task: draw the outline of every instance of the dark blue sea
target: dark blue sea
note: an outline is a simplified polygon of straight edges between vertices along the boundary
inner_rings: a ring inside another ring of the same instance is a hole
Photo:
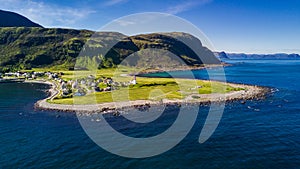
[[[227,104],[221,120],[218,127],[209,140],[202,144],[197,141],[207,115],[208,107],[201,107],[195,124],[189,134],[174,148],[160,155],[148,158],[136,159],[126,158],[114,155],[102,149],[89,138],[82,128],[75,114],[51,111],[34,110],[34,103],[38,100],[47,97],[46,90],[50,87],[42,84],[0,84],[0,168],[119,168],[142,169],[163,168],[193,168],[197,169],[226,168],[232,169],[239,168],[254,168],[258,169],[267,168],[279,169],[288,168],[300,168],[300,61],[284,60],[238,60],[229,62],[233,65],[225,68],[227,82],[243,83],[271,87],[273,92],[266,99],[249,101],[242,105],[239,101]],[[164,131],[172,124],[177,116],[176,108],[168,107],[162,118],[158,119],[152,126],[128,123],[121,118],[107,115],[107,118],[117,130],[133,137],[151,136]],[[193,71],[197,78],[208,78],[204,70]],[[178,76],[184,77],[184,72],[176,72]],[[164,74],[155,74],[155,76],[164,76]],[[214,78],[218,79],[217,71]]]

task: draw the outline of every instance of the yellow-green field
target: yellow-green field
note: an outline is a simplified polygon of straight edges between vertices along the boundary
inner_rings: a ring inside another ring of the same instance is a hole
[[[75,79],[87,77],[89,75],[93,75],[97,77],[95,78],[104,77],[118,77],[118,80],[122,80],[123,78],[122,74],[127,74],[137,72],[140,70],[138,69],[131,68],[125,67],[121,67],[117,68],[104,68],[96,70],[89,71],[87,70],[74,71],[54,69],[35,68],[29,71],[44,72],[50,71],[53,72],[57,72],[57,73],[61,72],[65,74],[62,77],[62,79],[66,80],[70,80]],[[125,78],[124,79],[125,80],[129,79],[127,78],[129,77]]]
[[[241,88],[235,88],[229,85],[219,82],[188,79],[159,78],[137,77],[137,84],[126,87],[121,87],[116,90],[104,92],[94,92],[89,94],[85,96],[76,96],[72,98],[57,98],[53,100],[48,100],[48,102],[58,104],[92,104],[110,102],[116,101],[141,100],[154,100],[158,101],[165,98],[170,99],[182,99],[192,94],[199,94],[222,93],[226,93],[232,91],[244,90]],[[127,74],[132,73],[136,73],[140,71],[133,68],[122,67],[117,69],[111,68],[92,71],[56,71],[59,72],[64,72],[62,79],[67,80],[78,79],[86,77],[89,75],[93,75],[97,78],[102,77],[111,77],[114,81],[121,82],[127,82],[132,80],[133,76],[124,76]],[[34,69],[34,71],[46,71],[43,69]]]

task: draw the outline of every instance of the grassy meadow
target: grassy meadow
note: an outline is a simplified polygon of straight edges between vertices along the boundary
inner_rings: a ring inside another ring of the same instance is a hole
[[[94,104],[117,101],[140,100],[150,100],[159,101],[163,99],[183,99],[192,94],[201,94],[222,93],[226,93],[231,91],[244,90],[240,88],[235,88],[229,85],[219,82],[190,79],[159,78],[155,78],[137,77],[137,84],[124,87],[119,87],[117,90],[101,92],[93,92],[88,94],[84,96],[75,96],[71,98],[57,98],[52,100],[48,100],[48,102],[58,104]],[[93,71],[58,71],[63,73],[62,79],[67,80],[78,79],[86,77],[89,75],[93,75],[97,78],[105,78],[109,77],[118,82],[127,82],[133,79],[133,77],[126,74],[139,72],[139,70],[132,68],[125,67],[121,67],[117,69],[113,68],[101,69]],[[35,69],[35,71],[45,71],[40,69]]]

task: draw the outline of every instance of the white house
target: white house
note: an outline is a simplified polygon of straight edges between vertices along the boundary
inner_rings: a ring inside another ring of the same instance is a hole
[[[131,82],[129,83],[134,85],[137,84],[136,77],[135,75],[133,79],[134,80],[129,81]]]

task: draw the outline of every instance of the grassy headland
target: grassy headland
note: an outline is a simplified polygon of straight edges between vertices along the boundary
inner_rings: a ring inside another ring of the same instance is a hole
[[[223,94],[246,89],[239,87],[234,87],[228,84],[220,82],[189,79],[159,78],[136,77],[136,84],[132,84],[128,83],[134,78],[128,75],[134,72],[140,71],[135,69],[126,67],[121,67],[118,69],[112,68],[100,69],[96,71],[58,71],[62,75],[59,79],[60,82],[54,80],[50,80],[56,85],[56,89],[60,92],[52,99],[48,99],[48,103],[57,104],[77,104],[81,105],[86,104],[97,104],[111,102],[116,102],[140,100],[145,100],[160,101],[164,99],[174,100],[177,99],[185,99],[192,95],[196,98],[198,95],[209,94]],[[87,77],[92,75],[92,82],[96,82],[100,79],[112,79],[112,81],[119,85],[110,85],[102,82],[102,80],[92,87],[84,83],[75,88],[70,84],[69,87],[71,91],[68,96],[64,96],[62,85],[69,82],[74,83],[78,80],[81,82]],[[81,96],[75,96],[74,94],[78,88],[85,90],[85,94]],[[95,91],[94,88],[104,89],[108,87],[109,86],[113,89],[106,91]],[[45,69],[34,69],[40,72],[45,71]],[[128,85],[120,85],[124,83]]]

